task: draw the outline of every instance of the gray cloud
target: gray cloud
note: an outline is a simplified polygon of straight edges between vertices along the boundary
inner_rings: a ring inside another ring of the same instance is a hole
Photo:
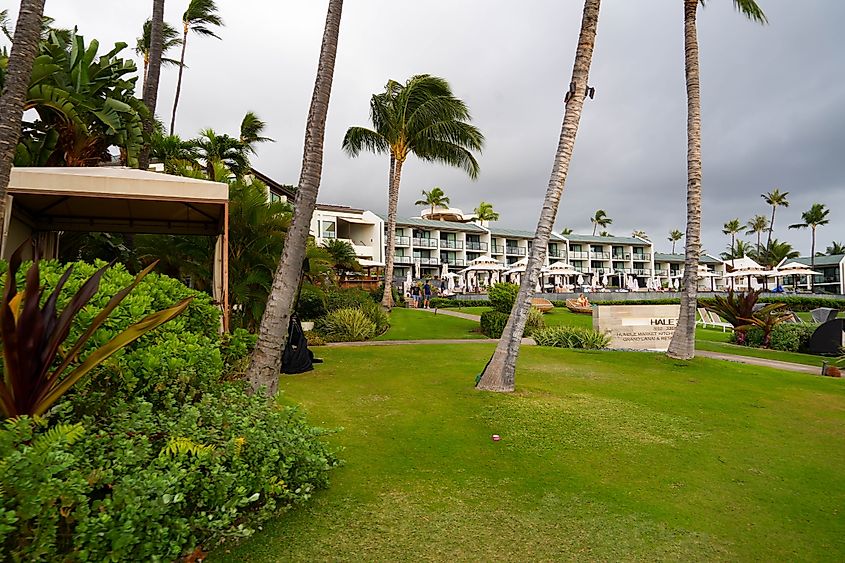
[[[460,172],[412,160],[405,167],[400,212],[410,214],[421,189],[441,185],[457,206],[470,210],[482,199],[493,202],[502,215],[501,225],[533,229],[547,183],[563,114],[562,96],[570,77],[582,3],[536,0],[529,2],[432,0],[425,2],[372,0],[346,3],[326,140],[325,165],[320,200],[385,210],[387,158],[369,155],[350,160],[339,148],[346,127],[367,124],[368,96],[381,90],[388,77],[401,80],[420,72],[447,77],[457,95],[466,100],[487,139],[479,181],[473,182]],[[712,1],[699,12],[703,108],[704,199],[704,247],[716,254],[728,244],[720,225],[735,216],[746,222],[754,213],[769,213],[759,195],[776,187],[790,191],[791,207],[778,212],[776,236],[809,251],[809,233],[785,230],[815,201],[832,208],[833,224],[819,230],[820,246],[845,238],[845,223],[838,214],[845,209],[845,114],[840,23],[845,15],[845,4],[833,0],[761,1],[771,25],[757,26],[733,11],[732,1]],[[683,67],[682,2],[661,0],[607,1],[603,5],[591,78],[598,96],[587,103],[557,225],[588,231],[591,213],[603,207],[614,220],[611,231],[625,236],[633,229],[647,230],[664,250],[667,231],[684,226],[686,171],[686,105]],[[297,182],[305,118],[313,83],[326,2],[275,2],[255,0],[218,0],[224,20],[223,41],[190,38],[186,76],[177,129],[186,137],[205,127],[234,132],[244,112],[252,109],[268,121],[276,143],[261,148],[256,166],[282,182]],[[119,40],[134,43],[150,2],[122,2],[118,14],[113,1],[79,0],[73,3],[48,3],[49,14],[106,45]],[[167,69],[162,79],[159,114],[169,116],[176,72]],[[167,1],[167,20],[176,24],[187,1]]]

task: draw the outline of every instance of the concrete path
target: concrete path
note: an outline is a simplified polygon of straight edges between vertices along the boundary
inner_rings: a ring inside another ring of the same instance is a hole
[[[443,315],[456,317],[477,322],[480,322],[480,316],[472,314],[449,310],[450,309],[416,309],[418,310],[432,313],[436,315]]]
[[[696,356],[758,366],[817,375],[821,375],[821,366],[813,366],[755,357],[734,355],[709,351],[696,350]]]

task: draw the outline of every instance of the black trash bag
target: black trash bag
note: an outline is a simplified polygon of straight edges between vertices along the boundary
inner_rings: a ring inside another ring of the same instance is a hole
[[[314,356],[313,352],[307,348],[307,339],[304,334],[300,321],[294,314],[290,318],[288,339],[282,355],[282,373],[287,374],[298,374],[313,370]]]

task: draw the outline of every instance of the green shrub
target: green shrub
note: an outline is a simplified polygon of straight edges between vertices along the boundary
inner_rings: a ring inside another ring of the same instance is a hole
[[[373,301],[377,303],[381,303],[384,293],[384,284],[382,283],[377,287],[369,292],[370,295]],[[395,285],[392,288],[393,300],[395,304],[405,304],[404,296]]]
[[[480,319],[481,332],[490,338],[500,338],[502,334],[509,317],[508,314],[494,310],[492,311],[486,311],[481,314]]]
[[[809,341],[812,335],[819,326],[814,324],[783,323],[774,327],[771,334],[769,345],[771,349],[793,352],[806,352]],[[732,337],[732,341],[737,343],[755,347],[762,347],[764,342],[764,335],[762,330],[756,327],[746,330],[746,342],[738,342],[735,336]]]
[[[390,326],[390,320],[388,315],[381,305],[372,301],[367,303],[363,303],[360,307],[360,309],[365,315],[375,326],[375,334],[379,335],[387,331]]]
[[[311,284],[303,284],[302,290],[297,305],[297,314],[301,320],[313,321],[327,313],[327,297],[325,292],[320,288]]]
[[[497,311],[506,314],[510,314],[519,290],[519,286],[511,283],[495,283],[488,291],[488,298],[492,307]]]
[[[224,334],[220,344],[221,356],[224,366],[224,370],[227,375],[234,375],[243,374],[248,364],[250,354],[254,348],[257,341],[257,335],[253,334],[242,328],[237,328],[229,334]]]
[[[524,336],[530,336],[539,330],[545,328],[545,323],[543,313],[534,307],[529,308],[529,309],[524,331]]]
[[[376,335],[376,325],[365,314],[360,308],[345,308],[332,311],[317,321],[314,328],[329,341],[343,342],[348,341],[362,341],[370,339]]]
[[[326,308],[328,312],[349,308],[359,308],[363,305],[375,302],[372,298],[369,292],[353,288],[347,289],[333,289],[326,292]]]
[[[603,333],[590,329],[566,326],[554,326],[534,332],[533,338],[537,345],[542,346],[565,348],[588,349],[598,349],[605,348],[610,341],[610,337]]]
[[[471,302],[464,300],[458,300],[450,298],[438,297],[432,297],[430,301],[430,306],[433,308],[452,308],[464,306],[470,306]]]
[[[307,340],[309,346],[324,346],[326,343],[325,339],[320,334],[315,331],[307,331],[304,333]]]

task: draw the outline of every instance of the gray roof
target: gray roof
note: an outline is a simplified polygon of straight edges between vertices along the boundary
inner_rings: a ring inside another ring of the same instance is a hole
[[[636,238],[630,237],[600,236],[573,234],[563,236],[571,242],[580,243],[588,243],[618,245],[624,244],[633,245],[651,246],[651,243]]]
[[[535,233],[531,231],[503,228],[490,228],[491,235],[495,237],[510,238],[514,238],[533,239]],[[564,242],[563,238],[555,233],[551,233],[550,241]]]
[[[683,263],[685,260],[685,254],[680,254],[664,253],[654,252],[654,262],[668,262]],[[700,264],[711,264],[713,265],[722,263],[722,261],[707,254],[701,254],[699,261]]]
[[[447,221],[433,220],[418,218],[397,217],[396,226],[405,226],[426,228],[442,230],[447,230],[460,231],[472,233],[484,233],[487,231],[478,225],[471,223],[467,223]],[[387,222],[387,215],[377,214],[386,222]]]
[[[836,266],[845,260],[845,254],[840,254],[836,255],[816,256],[811,262],[811,257],[800,257],[793,260],[809,266],[813,261],[816,267],[829,266]],[[787,259],[787,262],[794,261],[791,259]]]

